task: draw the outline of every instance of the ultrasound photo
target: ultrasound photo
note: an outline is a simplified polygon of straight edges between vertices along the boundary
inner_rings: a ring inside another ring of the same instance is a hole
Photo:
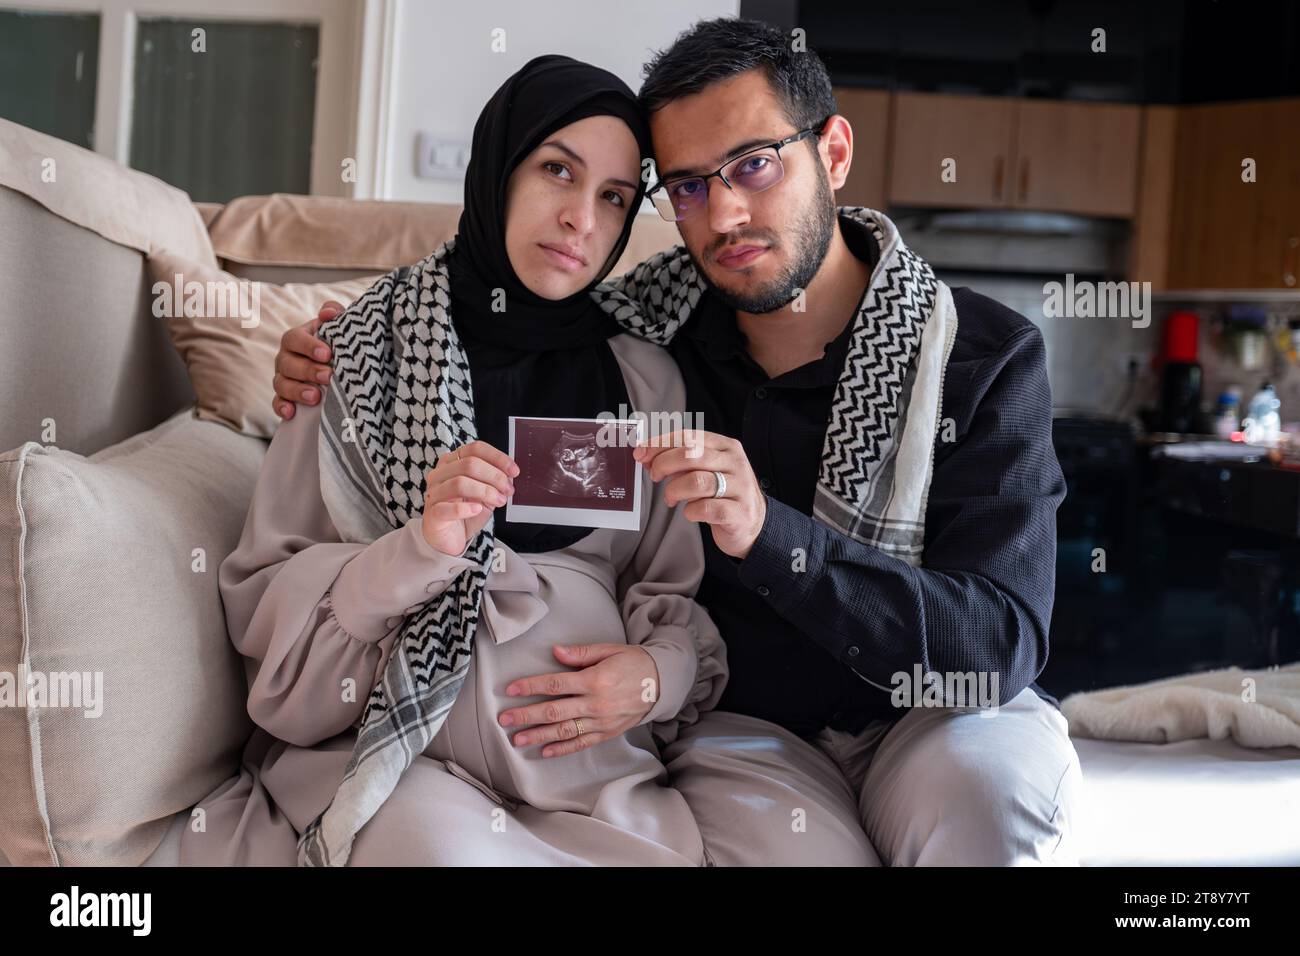
[[[511,416],[509,453],[521,469],[514,481],[515,491],[507,506],[506,520],[512,521],[636,530],[640,527],[641,499],[641,472],[631,453],[643,433],[643,422],[631,420],[525,418]]]

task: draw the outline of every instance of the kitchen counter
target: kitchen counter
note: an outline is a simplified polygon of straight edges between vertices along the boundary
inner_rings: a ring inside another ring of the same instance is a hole
[[[1158,485],[1157,499],[1169,508],[1223,522],[1273,533],[1292,539],[1300,539],[1300,470],[1294,464],[1274,464],[1265,457],[1255,461],[1224,459],[1184,459],[1150,454],[1164,442],[1139,439],[1139,445],[1147,445],[1149,475]],[[1262,456],[1267,455],[1267,449],[1259,449]]]

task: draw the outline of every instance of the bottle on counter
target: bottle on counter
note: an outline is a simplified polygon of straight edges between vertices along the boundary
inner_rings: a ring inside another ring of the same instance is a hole
[[[1201,406],[1202,388],[1202,369],[1198,361],[1199,317],[1195,312],[1177,311],[1169,314],[1165,319],[1162,342],[1156,361],[1160,370],[1159,429],[1168,432],[1204,434],[1208,428]]]
[[[1246,443],[1264,445],[1276,445],[1281,435],[1280,401],[1271,382],[1265,381],[1249,403],[1246,417],[1242,424]]]
[[[1225,387],[1219,396],[1217,403],[1214,422],[1217,436],[1225,440],[1230,439],[1232,435],[1240,430],[1241,424],[1241,387],[1236,385],[1230,385]]]

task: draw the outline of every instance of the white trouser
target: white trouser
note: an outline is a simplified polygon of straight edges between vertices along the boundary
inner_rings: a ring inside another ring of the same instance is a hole
[[[716,865],[1079,865],[1072,832],[1082,788],[1079,761],[1062,714],[1027,688],[989,717],[977,708],[914,708],[897,722],[874,721],[858,736],[826,729],[811,743],[768,721],[724,711],[707,712],[662,751],[673,785],[683,793],[696,816],[710,861]]]

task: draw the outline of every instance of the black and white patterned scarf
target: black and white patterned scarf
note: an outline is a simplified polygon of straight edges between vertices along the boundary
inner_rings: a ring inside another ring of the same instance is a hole
[[[925,510],[942,405],[943,376],[957,328],[957,316],[948,287],[936,279],[928,264],[904,245],[896,225],[880,212],[862,207],[839,207],[839,215],[868,226],[881,251],[856,317],[845,364],[838,381],[825,438],[813,513],[823,523],[910,564],[919,565],[923,550]],[[632,302],[608,295],[601,303],[630,332],[666,346],[693,311],[706,286],[684,247],[676,246],[645,261],[611,285]]]
[[[319,456],[322,498],[343,541],[370,543],[423,513],[424,477],[444,454],[476,437],[469,362],[451,323],[447,262],[454,239],[414,266],[384,276],[320,334],[334,352],[334,380],[322,408]],[[921,562],[924,516],[941,409],[943,374],[958,324],[950,293],[924,262],[905,247],[893,223],[875,210],[844,206],[839,212],[870,227],[881,253],[857,316],[844,369],[834,397],[814,506],[816,519],[914,565]],[[334,798],[303,834],[297,846],[301,865],[345,865],[356,835],[392,792],[403,772],[437,735],[466,678],[485,582],[495,546],[491,519],[465,552],[474,562],[439,595],[405,617],[383,675],[367,701],[353,752]],[[631,333],[666,346],[693,310],[706,286],[681,246],[652,257],[615,282],[597,287],[591,295]]]

